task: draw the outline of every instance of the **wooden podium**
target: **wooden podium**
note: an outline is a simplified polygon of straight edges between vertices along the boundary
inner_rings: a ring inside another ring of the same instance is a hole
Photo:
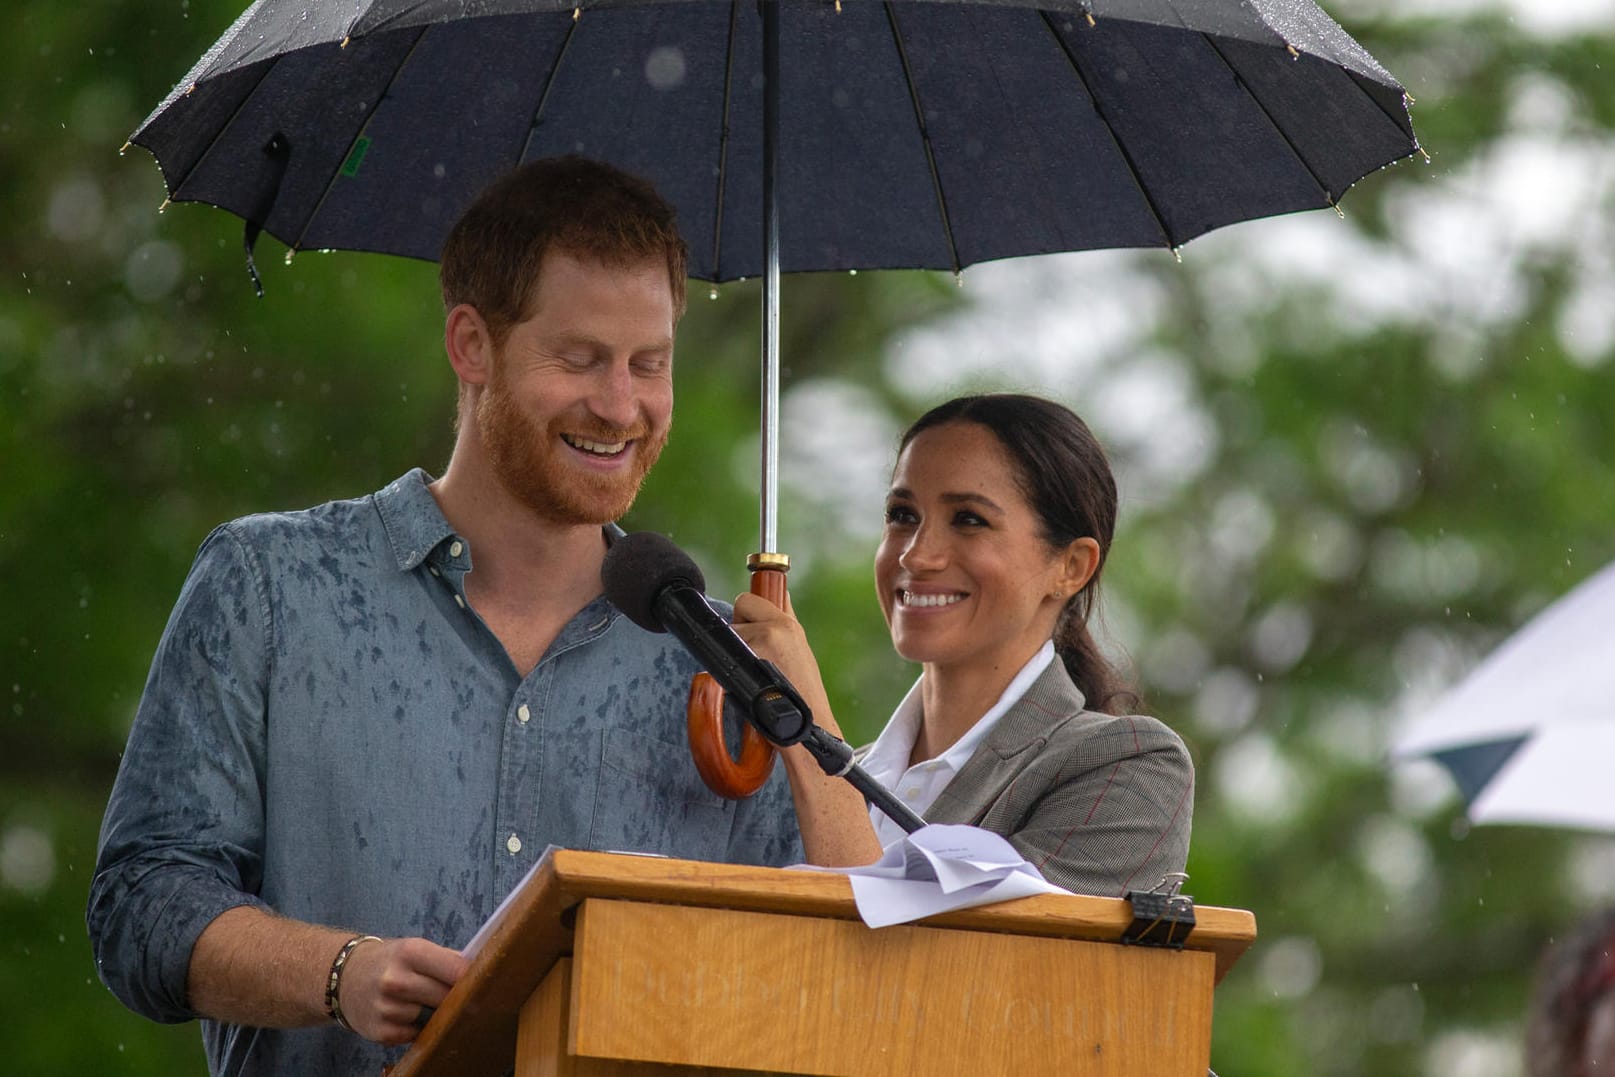
[[[1248,911],[1200,906],[1183,950],[1119,943],[1134,919],[1124,899],[1045,895],[938,915],[913,924],[871,930],[859,920],[847,876],[561,849],[550,853],[498,915],[470,968],[389,1077],[500,1077],[514,1068],[515,1077],[685,1077],[749,1072],[834,1075],[1060,1074],[1064,1077],[1205,1077],[1209,1068],[1213,986],[1255,938],[1255,919]]]

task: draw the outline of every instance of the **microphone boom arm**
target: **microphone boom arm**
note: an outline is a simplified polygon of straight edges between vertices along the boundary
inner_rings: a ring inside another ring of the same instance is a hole
[[[832,777],[843,777],[859,791],[869,803],[873,804],[909,834],[926,825],[924,819],[903,804],[891,791],[881,784],[854,762],[854,752],[850,745],[814,724],[801,743],[819,764],[824,773]]]
[[[726,620],[712,609],[698,589],[680,581],[667,586],[655,597],[654,608],[663,625],[687,647],[745,713],[750,721],[770,742],[782,747],[800,742],[813,727],[811,711],[787,679],[771,662],[755,657]],[[737,655],[752,656],[753,662],[739,662]],[[760,668],[767,676],[757,675]]]
[[[639,627],[650,632],[670,632],[702,664],[763,738],[781,747],[801,743],[828,776],[845,778],[870,802],[910,833],[925,825],[923,820],[857,764],[852,747],[814,724],[809,707],[779,669],[750,650],[726,619],[713,610],[702,592],[706,585],[698,567],[668,539],[651,531],[628,535],[608,529],[608,550],[601,572],[606,598]]]
[[[740,707],[752,725],[769,741],[782,748],[801,742],[828,776],[844,778],[909,834],[925,825],[924,820],[854,762],[852,746],[814,724],[810,709],[787,678],[771,662],[758,658],[743,664],[734,656],[751,652],[729,623],[708,605],[701,592],[683,581],[666,586],[655,598],[655,611],[664,626],[685,644]]]

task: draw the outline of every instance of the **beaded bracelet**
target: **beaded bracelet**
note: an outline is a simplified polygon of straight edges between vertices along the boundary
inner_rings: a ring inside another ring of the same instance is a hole
[[[382,941],[378,936],[362,934],[349,939],[337,954],[330,968],[325,994],[325,1006],[327,1014],[341,1028],[350,1032],[354,1031],[342,1012],[339,996],[342,973],[351,953],[361,944],[370,941]]]

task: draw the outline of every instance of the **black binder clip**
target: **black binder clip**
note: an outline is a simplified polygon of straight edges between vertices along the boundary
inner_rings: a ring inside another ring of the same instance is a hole
[[[1182,949],[1196,922],[1193,897],[1178,892],[1188,877],[1186,873],[1176,872],[1165,875],[1150,891],[1128,891],[1125,899],[1132,905],[1133,921],[1120,938],[1123,943]]]

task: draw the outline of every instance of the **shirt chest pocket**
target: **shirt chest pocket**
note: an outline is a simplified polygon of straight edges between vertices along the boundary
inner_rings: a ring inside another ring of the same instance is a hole
[[[669,744],[630,730],[608,729],[603,733],[600,778],[596,790],[589,845],[593,849],[659,853],[678,858],[713,861],[725,861],[736,806],[707,789],[697,774],[687,744]]]

